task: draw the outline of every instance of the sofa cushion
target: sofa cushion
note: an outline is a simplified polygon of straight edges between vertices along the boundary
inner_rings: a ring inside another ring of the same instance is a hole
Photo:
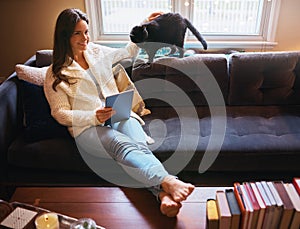
[[[24,116],[25,135],[24,136],[26,141],[30,142],[39,141],[45,139],[57,137],[65,137],[69,135],[67,128],[61,125],[52,117],[49,105],[44,93],[43,88],[44,81],[46,74],[47,69],[48,71],[48,66],[42,67],[36,67],[19,64],[17,64],[15,68],[16,69],[17,77],[22,80],[20,85]],[[53,53],[50,51],[42,51],[37,52],[39,63],[42,66],[48,64],[49,60],[49,56]]]
[[[230,91],[228,101],[230,105],[259,105],[300,104],[300,52],[268,52],[266,53],[241,53],[233,54],[229,57],[230,71]]]
[[[36,53],[36,66],[38,67],[42,67],[49,66],[52,62],[52,60],[53,50],[38,50]]]
[[[227,113],[225,136],[221,146],[221,151],[208,171],[297,171],[299,167],[298,159],[300,150],[300,121],[299,108],[296,107],[290,111],[283,112],[280,107],[262,107],[254,106],[244,112],[249,114],[240,113],[241,107],[231,107],[230,112]],[[220,137],[221,132],[211,133],[212,118],[207,111],[200,107],[198,111],[200,119],[186,115],[182,118],[175,115],[173,117],[161,116],[160,120],[157,116],[145,118],[146,125],[145,129],[154,139],[156,143],[149,147],[154,150],[155,155],[163,162],[169,160],[178,150],[180,160],[177,160],[178,166],[188,158],[190,153],[194,153],[193,158],[184,169],[193,171],[197,170],[209,143],[210,139],[214,141]],[[157,108],[153,110],[153,116],[157,113],[156,109],[160,109],[160,112],[168,114],[175,113],[166,108]],[[197,121],[200,125],[197,129]],[[183,126],[183,123],[185,129],[183,133]],[[213,117],[217,119],[221,117]]]
[[[44,94],[43,87],[41,86],[35,85],[25,81],[21,81],[21,85],[23,104],[24,117],[25,133],[25,139],[30,142],[37,141],[44,139],[56,137],[65,137],[69,135],[67,128],[61,125],[51,116],[50,109],[49,105]]]
[[[14,141],[10,146],[8,152],[8,160],[9,164],[22,167],[33,168],[38,168],[54,170],[69,171],[87,171],[89,170],[82,159],[74,141],[73,137],[63,138],[59,138],[44,139],[39,141],[31,142],[30,143],[25,140],[24,135],[20,134]]]
[[[221,147],[221,151],[209,170],[210,171],[295,171],[299,170],[300,131],[298,127],[300,124],[300,116],[293,114],[296,110],[289,112],[280,113],[280,107],[264,107],[260,116],[259,107],[253,107],[247,110],[248,115],[239,114],[240,107],[233,107],[233,110],[228,113],[226,135]],[[156,156],[164,163],[176,153],[178,161],[172,166],[179,167],[185,162],[189,162],[185,168],[186,171],[197,171],[199,167],[199,163],[207,149],[208,143],[210,139],[216,139],[218,133],[211,134],[211,118],[207,109],[203,107],[199,107],[198,111],[200,119],[195,117],[184,116],[179,118],[172,108],[166,108],[161,107],[153,109],[153,115],[144,117],[146,124],[143,128],[156,140],[155,144],[149,146]],[[25,136],[21,135],[9,146],[8,159],[10,164],[23,167],[40,168],[55,170],[82,171],[87,171],[89,170],[82,160],[73,138],[59,138],[45,139],[38,142],[33,142],[29,143],[23,140]],[[187,159],[192,154],[192,159],[187,161]],[[196,128],[196,123],[199,123],[199,129]],[[184,138],[185,141],[179,142]],[[184,124],[184,133],[182,130]]]
[[[207,105],[207,95],[219,92],[222,102],[227,96],[228,85],[227,62],[226,56],[221,54],[200,54],[182,58],[169,57],[156,59],[153,63],[148,63],[145,61],[139,60],[135,62],[132,74],[132,78],[144,99],[151,98],[151,100],[146,103],[148,107],[162,106],[166,106],[166,103],[170,105],[170,101],[175,101],[178,106],[186,106],[187,102],[182,95],[187,96],[195,106]]]

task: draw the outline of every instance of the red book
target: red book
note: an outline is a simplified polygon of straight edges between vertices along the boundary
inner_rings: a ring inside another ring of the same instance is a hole
[[[257,228],[256,226],[258,221],[258,217],[260,213],[260,208],[256,198],[251,187],[250,183],[248,182],[244,182],[243,185],[244,186],[247,193],[249,197],[249,199],[252,205],[253,209],[253,217],[252,222],[250,226],[252,226],[249,228],[253,229]]]
[[[246,208],[243,194],[241,190],[240,183],[236,182],[234,184],[234,193],[240,209],[241,211],[242,216],[241,217],[240,228],[242,229],[246,229],[249,217],[249,212],[246,211]]]
[[[266,206],[258,189],[255,183],[256,182],[250,182],[250,185],[255,196],[258,204],[260,208],[260,212],[258,217],[256,229],[261,229],[262,228],[265,217],[266,210]]]
[[[293,184],[299,195],[300,195],[300,177],[297,177],[293,178]]]

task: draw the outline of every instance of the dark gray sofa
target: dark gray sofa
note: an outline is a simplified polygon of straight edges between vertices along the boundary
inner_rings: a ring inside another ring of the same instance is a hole
[[[217,54],[198,54],[180,59],[174,57],[157,59],[151,64],[139,58],[131,67],[131,61],[122,62],[153,114],[143,117],[146,123],[144,128],[157,141],[151,147],[158,158],[163,161],[170,172],[178,173],[182,178],[198,185],[229,185],[236,181],[263,179],[279,179],[289,181],[295,176],[300,175],[300,52],[257,52],[253,53],[234,53],[229,55]],[[1,186],[40,185],[112,185],[93,173],[83,160],[73,139],[66,133],[65,128],[59,125],[51,118],[48,106],[43,95],[42,88],[18,79],[15,72],[0,86],[0,154]],[[41,67],[51,63],[50,53],[38,52],[27,61],[26,65]]]

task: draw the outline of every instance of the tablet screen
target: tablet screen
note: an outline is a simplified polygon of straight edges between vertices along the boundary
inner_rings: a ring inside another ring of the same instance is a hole
[[[129,90],[127,91],[121,92],[121,93],[109,96],[106,98],[105,105],[107,107],[112,107],[116,112],[110,119],[106,121],[106,125],[108,125],[112,123],[119,122],[128,119],[130,116],[131,111],[132,107],[133,94],[133,90]]]

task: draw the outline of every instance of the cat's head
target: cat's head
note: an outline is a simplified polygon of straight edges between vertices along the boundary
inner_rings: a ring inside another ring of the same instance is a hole
[[[134,27],[133,27],[130,33],[130,38],[133,43],[141,43],[145,41],[148,37],[148,33],[146,27],[147,26],[136,26]]]

